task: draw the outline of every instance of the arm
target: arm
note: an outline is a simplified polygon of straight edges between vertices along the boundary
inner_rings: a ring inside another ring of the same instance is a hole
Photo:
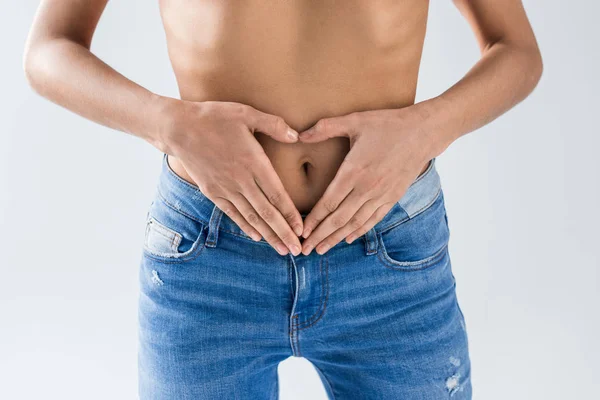
[[[470,24],[481,49],[481,58],[461,80],[439,96],[401,109],[379,110],[352,113],[344,116],[323,119],[299,135],[302,142],[316,142],[337,136],[349,136],[351,149],[330,185],[305,220],[303,235],[306,239],[303,244],[303,253],[308,254],[315,248],[320,255],[345,238],[349,244],[375,226],[404,194],[427,161],[439,155],[456,139],[490,122],[517,104],[533,91],[542,74],[542,61],[536,40],[520,0],[453,0]],[[380,177],[376,186],[372,185],[372,176]]]
[[[456,139],[489,123],[516,105],[532,92],[541,78],[543,66],[540,50],[522,4],[521,0],[496,1],[492,0],[454,0],[454,2],[471,27],[476,37],[481,53],[481,58],[462,79],[439,96],[417,104],[424,124],[431,127],[431,138],[432,156],[438,156]]]
[[[27,79],[37,93],[82,116],[105,126],[137,136],[152,144],[162,152],[178,157],[203,193],[240,226],[243,231],[257,241],[263,237],[282,255],[292,252],[299,255],[300,245],[298,237],[302,231],[302,219],[259,143],[254,136],[254,131],[260,131],[282,142],[291,143],[297,141],[297,134],[279,117],[263,113],[247,105],[230,102],[191,102],[159,96],[138,85],[117,72],[90,52],[93,33],[109,0],[42,0],[27,42],[23,63]]]
[[[40,95],[88,119],[108,127],[137,136],[149,142],[161,150],[167,150],[165,138],[161,136],[161,130],[157,129],[164,118],[162,98],[138,85],[117,72],[91,53],[90,49],[93,35],[100,17],[106,6],[108,0],[70,1],[57,1],[48,0],[42,1],[27,41],[23,62],[26,76],[32,88]]]

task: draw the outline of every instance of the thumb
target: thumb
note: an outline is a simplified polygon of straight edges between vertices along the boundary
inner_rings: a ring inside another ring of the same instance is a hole
[[[298,133],[294,130],[290,128],[283,118],[256,110],[253,118],[250,124],[253,129],[269,136],[278,141],[286,143],[294,143],[298,141]]]
[[[324,141],[331,138],[342,136],[349,137],[349,134],[343,123],[342,117],[332,117],[330,118],[325,118],[321,119],[314,125],[310,128],[300,133],[299,137],[300,141],[307,143],[312,143]]]

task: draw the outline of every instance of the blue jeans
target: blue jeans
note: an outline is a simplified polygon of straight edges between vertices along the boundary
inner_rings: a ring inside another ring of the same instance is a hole
[[[165,155],[154,199],[149,207],[140,272],[139,327],[139,391],[141,399],[278,399],[277,364],[291,356],[304,357],[314,365],[331,399],[471,399],[470,364],[464,318],[457,301],[448,248],[449,231],[440,179],[433,158],[428,168],[410,187],[404,196],[372,230],[351,244],[341,242],[322,256],[313,251],[309,256],[281,256],[265,241],[255,242],[194,186],[174,174]]]

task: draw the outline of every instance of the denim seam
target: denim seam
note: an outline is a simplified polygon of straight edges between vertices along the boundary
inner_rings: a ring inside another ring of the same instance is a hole
[[[314,318],[316,318],[321,311],[322,310],[323,298],[324,293],[325,289],[324,285],[321,285],[320,297],[319,302],[319,309],[305,321],[297,323],[297,327],[300,329],[304,326],[311,323]],[[319,262],[319,266],[320,278],[322,279],[323,275],[322,270],[323,258],[321,258]]]
[[[173,211],[204,225],[208,226],[209,222],[195,217],[177,208],[168,201],[159,191],[158,193],[161,201]],[[270,244],[263,239],[257,242],[248,236],[242,235],[234,231],[220,227],[219,228],[219,232],[226,232],[233,235],[246,240],[257,244],[261,244],[271,246]]]
[[[181,257],[172,257],[162,256],[158,254],[153,253],[147,248],[143,248],[144,252],[147,257],[158,261],[162,263],[169,264],[178,264],[190,261],[198,257],[203,251],[205,247],[205,243],[197,246],[193,251],[186,255]]]
[[[146,232],[146,242],[148,238],[147,237],[151,230],[150,226],[155,226],[154,232],[160,235],[170,241],[170,246],[172,251],[176,251],[180,244],[182,239],[182,235],[178,232],[164,225],[158,221],[154,217],[150,217],[147,221],[148,226],[148,230]],[[171,234],[173,236],[168,236],[163,230]]]
[[[411,219],[414,218],[432,206],[438,199],[442,191],[441,186],[439,186],[437,191],[435,195],[431,201],[425,206],[420,209],[411,216],[410,217]]]
[[[441,185],[436,194],[430,202],[416,212],[412,216],[408,216],[394,223],[379,230],[379,233],[384,233],[392,229],[405,222],[414,218],[426,210],[433,205],[438,198],[441,192]],[[397,205],[403,209],[398,202]]]
[[[293,355],[297,357],[301,357],[298,335],[299,330],[297,328],[298,314],[292,316],[292,320],[293,320],[290,332],[290,336],[291,336],[293,344]]]
[[[216,246],[218,239],[219,227],[221,220],[222,217],[224,213],[219,209],[215,206],[218,211],[217,210],[218,213],[216,219],[213,224],[209,224],[209,228],[208,230],[206,244],[212,247]],[[212,217],[211,215],[211,219],[212,221]]]
[[[288,266],[288,282],[289,280],[291,299],[293,303],[294,297],[294,290],[292,282],[293,281],[292,274],[292,270],[293,266],[291,265],[289,259],[287,264]]]
[[[189,218],[194,221],[202,224],[208,227],[209,222],[195,217],[179,209],[175,208],[175,206],[170,203],[159,191],[158,193],[161,201],[173,211],[182,215],[185,217]],[[258,242],[251,239],[250,237],[242,235],[236,232],[220,227],[219,230],[221,232],[225,232],[258,244],[263,244],[271,246],[270,244],[264,240],[258,241]]]
[[[446,255],[446,251],[448,247],[447,242],[443,247],[438,250],[432,255],[422,260],[416,261],[411,261],[403,262],[394,260],[390,258],[383,244],[382,249],[383,251],[379,252],[379,259],[383,262],[384,266],[390,269],[398,271],[416,271],[425,269],[432,266]]]
[[[162,263],[169,264],[177,264],[187,262],[197,258],[203,251],[205,247],[206,241],[202,239],[203,233],[207,226],[203,225],[198,237],[194,243],[192,248],[186,252],[172,257],[161,255],[154,252],[144,244],[143,248],[143,252],[146,257],[153,259]],[[201,240],[202,244],[199,244]]]
[[[159,196],[161,201],[162,201],[170,208],[175,212],[179,213],[180,214],[197,222],[201,223],[205,225],[208,225],[208,221],[205,221],[191,215],[182,210],[177,208],[166,199],[164,195],[159,191],[161,190],[157,190],[158,196]]]
[[[298,332],[296,328],[297,324],[298,316],[296,309],[298,302],[298,282],[297,271],[295,263],[293,256],[290,255],[289,261],[291,262],[294,273],[296,277],[295,286],[294,299],[293,297],[292,308],[290,314],[290,321],[289,325],[290,333],[290,343],[292,348],[292,352],[294,356],[300,357],[299,348],[297,341]]]
[[[308,321],[303,322],[303,323],[298,325],[298,330],[303,330],[315,325],[324,315],[326,310],[328,300],[329,288],[328,270],[329,264],[327,255],[325,258],[325,284],[322,289],[325,293],[325,298],[323,302],[322,298],[322,294],[321,295],[320,302],[322,305],[318,311],[310,317]],[[318,313],[318,317],[313,321],[309,321],[314,318]],[[323,263],[321,259],[320,268],[321,269]],[[322,276],[322,269],[321,271],[321,278]]]
[[[419,176],[415,179],[411,185],[416,183],[422,179],[427,175],[429,174],[429,173],[433,168],[433,166],[435,162],[435,158],[429,160],[428,166],[424,172]]]
[[[300,348],[299,333],[299,329],[296,329],[295,334],[296,347],[297,351],[297,355],[298,357],[302,357],[302,353]]]

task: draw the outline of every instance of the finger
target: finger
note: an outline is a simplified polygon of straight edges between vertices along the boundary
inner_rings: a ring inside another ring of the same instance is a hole
[[[221,210],[240,227],[240,229],[254,240],[256,241],[260,241],[262,237],[260,233],[253,227],[249,224],[235,205],[230,201],[224,198],[220,197],[214,200],[214,202],[217,206]]]
[[[238,193],[232,196],[232,201],[240,211],[243,216],[265,239],[279,254],[284,256],[288,254],[288,249],[273,230],[269,226],[259,215],[258,213],[242,193]]]
[[[346,243],[350,244],[355,240],[361,236],[365,234],[384,218],[391,209],[395,203],[393,202],[389,202],[379,207],[375,212],[363,226],[352,233],[346,238]]]
[[[255,171],[256,175],[256,182],[269,201],[281,214],[288,224],[292,229],[297,237],[301,235],[303,231],[303,227],[304,223],[300,214],[283,185],[279,177],[273,168],[269,159],[265,155],[263,163],[259,163]]]
[[[317,202],[305,219],[304,222],[304,227],[302,236],[307,239],[312,232],[325,218],[336,210],[353,189],[354,185],[354,180],[347,178],[343,165],[341,166],[334,178],[325,191],[323,195]]]
[[[248,187],[244,188],[244,195],[258,214],[269,226],[277,235],[294,255],[298,255],[301,250],[299,239],[294,233],[289,225],[278,210],[269,202],[260,188],[257,183],[252,187]]]
[[[374,200],[369,200],[363,204],[359,210],[350,219],[346,225],[332,233],[318,244],[316,248],[317,253],[323,254],[331,248],[333,247],[345,238],[350,234],[363,226],[379,207]]]
[[[250,123],[251,128],[267,135],[278,141],[286,143],[294,143],[298,141],[298,133],[287,125],[283,118],[262,112],[252,108],[252,115]]]
[[[308,255],[320,242],[339,229],[345,226],[361,207],[366,202],[354,193],[357,191],[352,191],[343,201],[337,209],[323,220],[303,243],[303,254]],[[323,252],[318,251],[319,255],[325,252],[329,249],[322,245],[321,249]]]
[[[349,136],[349,134],[345,118],[343,117],[334,117],[321,119],[310,128],[304,131],[299,134],[299,140],[306,143],[311,143],[323,141],[334,137],[343,136]]]

